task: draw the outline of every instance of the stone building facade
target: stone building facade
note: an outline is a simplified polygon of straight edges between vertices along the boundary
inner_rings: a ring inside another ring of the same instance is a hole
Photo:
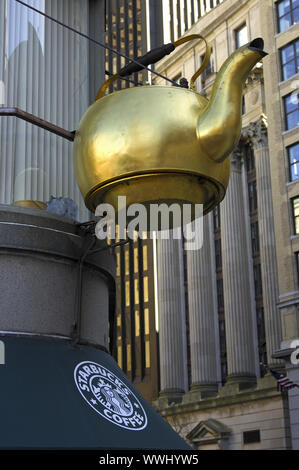
[[[209,69],[197,82],[197,90],[209,98],[216,75],[225,59],[238,47],[257,37],[263,37],[268,56],[254,68],[245,86],[243,101],[242,132],[239,144],[231,157],[231,176],[226,196],[218,210],[204,217],[204,244],[202,249],[184,254],[183,245],[176,240],[157,240],[157,299],[159,319],[160,393],[155,405],[160,412],[194,447],[202,449],[299,449],[299,388],[278,393],[275,379],[260,364],[265,363],[276,370],[286,372],[290,379],[299,384],[299,367],[289,361],[294,348],[293,340],[299,338],[298,291],[298,218],[299,175],[297,170],[299,157],[299,113],[297,93],[299,82],[296,47],[299,35],[299,1],[224,0],[201,17],[185,34],[199,33],[205,37],[213,48]],[[159,63],[156,70],[170,78],[191,77],[200,64],[204,53],[204,43],[194,41],[184,45]],[[154,79],[155,84],[166,84],[159,78]],[[181,267],[185,257],[185,273]]]

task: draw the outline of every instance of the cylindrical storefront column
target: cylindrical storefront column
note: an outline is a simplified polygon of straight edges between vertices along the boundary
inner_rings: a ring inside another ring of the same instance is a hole
[[[161,231],[157,239],[157,287],[159,322],[159,335],[160,369],[161,387],[160,398],[167,398],[169,402],[175,402],[180,401],[187,388],[186,377],[187,364],[186,361],[186,339],[184,291],[183,262],[183,248],[181,239],[174,239],[175,230],[168,232],[170,239],[164,239],[160,238]]]
[[[270,168],[266,118],[262,117],[256,122],[249,125],[242,134],[248,138],[254,149],[256,172],[258,212],[259,235],[263,298],[265,328],[268,364],[276,365],[282,362],[272,357],[273,353],[280,349],[280,343],[282,338],[281,331],[281,323],[279,310],[277,306],[278,298],[278,280],[274,229],[273,206],[272,201]]]
[[[115,258],[105,240],[99,240],[79,227],[76,221],[44,211],[0,204],[0,303],[1,307],[0,324],[0,410],[1,422],[6,426],[0,426],[0,449],[22,448],[113,449],[116,445],[123,449],[191,449],[152,408],[134,387],[109,353],[115,337],[107,335],[113,331],[115,288]]]
[[[251,302],[249,282],[249,270],[246,240],[246,230],[244,212],[244,205],[241,168],[242,164],[242,155],[238,147],[231,157],[231,176],[226,196],[221,206],[221,235],[224,301],[226,332],[228,375],[227,383],[237,383],[244,387],[256,382],[251,311]]]
[[[191,392],[199,392],[202,398],[217,394],[218,387],[217,382],[217,368],[216,364],[217,356],[216,352],[215,331],[212,272],[210,242],[209,223],[208,216],[203,216],[203,244],[201,248],[197,250],[187,250],[187,257],[188,300],[189,310],[190,341],[191,363],[191,375],[192,379]]]

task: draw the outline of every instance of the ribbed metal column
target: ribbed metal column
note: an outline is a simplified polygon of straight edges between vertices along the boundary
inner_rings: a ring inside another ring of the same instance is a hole
[[[89,46],[88,41],[14,1],[1,0],[0,5],[0,79],[2,106],[18,107],[28,112],[36,115],[68,130],[76,129],[81,118],[89,103]],[[8,204],[18,200],[34,200],[47,201],[51,197],[70,197],[78,203],[81,219],[88,219],[88,212],[85,207],[74,176],[72,150],[72,143],[16,118],[0,117],[0,202]],[[89,14],[89,3],[78,0],[28,0],[28,4],[83,32],[88,34]]]
[[[269,153],[267,133],[267,121],[264,115],[258,121],[249,125],[242,133],[244,137],[248,138],[254,150],[255,157],[257,188],[258,211],[259,233],[263,299],[264,314],[267,354],[268,364],[276,365],[282,362],[272,357],[272,354],[279,349],[282,338],[280,314],[277,305],[279,295],[278,292],[278,280],[275,239],[271,183]]]
[[[228,377],[228,382],[232,383],[236,382],[245,386],[255,381],[255,368],[252,325],[248,257],[247,253],[242,184],[241,165],[243,164],[241,152],[236,148],[231,157],[231,175],[227,193],[221,208],[221,235],[224,299],[226,330]]]
[[[180,401],[187,388],[186,377],[186,372],[187,368],[186,357],[185,321],[184,287],[183,270],[183,256],[182,239],[173,239],[174,231],[169,231],[169,239],[157,238],[157,287],[159,322],[159,336],[160,368],[161,388],[160,397],[166,397],[171,402]]]
[[[213,296],[213,287],[209,223],[208,216],[203,216],[203,246],[198,250],[191,250],[187,251],[187,265],[188,295],[190,338],[191,362],[191,376],[192,378],[191,391],[200,393],[202,398],[208,396],[216,394],[218,389],[217,380],[217,359],[215,336],[215,326]]]

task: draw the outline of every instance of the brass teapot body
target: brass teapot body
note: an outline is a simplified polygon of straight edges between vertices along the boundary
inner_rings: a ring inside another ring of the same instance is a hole
[[[241,129],[241,107],[243,87],[250,71],[266,54],[263,50],[263,39],[256,39],[233,53],[225,62],[217,75],[210,100],[190,89],[172,86],[144,86],[124,89],[105,96],[90,106],[84,115],[77,130],[74,145],[74,161],[76,177],[87,207],[94,212],[99,203],[110,203],[117,209],[117,196],[126,196],[128,206],[134,203],[141,203],[147,206],[152,203],[204,204],[204,213],[209,212],[224,198],[230,175],[230,154],[238,142]]]

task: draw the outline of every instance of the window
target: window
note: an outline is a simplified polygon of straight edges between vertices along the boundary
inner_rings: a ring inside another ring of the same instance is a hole
[[[248,172],[252,172],[255,168],[255,159],[253,150],[251,146],[249,145],[245,145],[244,147],[245,163],[246,171]]]
[[[293,214],[294,230],[294,234],[299,234],[299,197],[295,197],[297,198],[292,199],[292,208]]]
[[[127,370],[129,373],[132,369],[131,352],[131,344],[127,344]]]
[[[278,32],[282,32],[287,30],[291,26],[299,21],[299,0],[283,0],[277,3],[278,30]]]
[[[139,303],[139,283],[138,279],[134,279],[134,283],[135,295],[135,304],[138,305]]]
[[[252,253],[253,257],[259,255],[259,235],[258,222],[255,222],[251,224],[251,237]]]
[[[217,279],[217,295],[218,309],[223,309],[224,307],[223,287],[223,283],[222,279]]]
[[[262,296],[262,285],[261,270],[261,266],[258,264],[253,266],[254,277],[255,293],[255,297],[257,298]]]
[[[220,229],[220,209],[219,205],[215,207],[213,211],[213,219],[214,231],[216,231]]]
[[[129,275],[129,252],[127,249],[125,252],[125,275]]]
[[[148,280],[148,276],[145,276],[143,280],[144,292],[144,302],[148,302],[149,300],[149,295]]]
[[[117,348],[117,362],[120,368],[122,368],[122,349],[121,345],[118,345]]]
[[[285,97],[284,98],[285,120],[286,118],[286,130],[291,129],[299,125],[299,105],[298,94],[297,92],[293,92]]]
[[[212,58],[213,50],[212,48],[211,50],[211,54],[209,62],[207,66],[203,72],[202,71],[201,78],[202,84],[203,84],[207,77],[213,73],[214,73],[213,56]],[[200,62],[202,65],[205,56],[203,54],[200,58]]]
[[[129,281],[126,281],[125,284],[125,292],[126,306],[130,306],[130,285]]]
[[[280,50],[281,57],[282,77],[283,80],[286,80],[297,73],[298,73],[299,69],[299,39],[286,46]]]
[[[225,378],[227,375],[227,363],[222,363],[221,366],[221,371],[222,377]],[[223,378],[223,380],[224,383],[224,379]]]
[[[216,239],[215,242],[215,257],[216,269],[221,269],[222,265],[221,245],[221,241],[220,239]]]
[[[288,154],[289,163],[290,171],[290,180],[293,181],[299,178],[299,143],[297,143],[287,148]]]
[[[134,247],[134,273],[138,273],[139,271],[139,267],[138,260],[139,262],[138,255],[138,247]]]
[[[118,251],[116,254],[116,276],[120,276],[120,254]]]
[[[263,307],[258,307],[256,310],[257,325],[258,341],[258,347],[259,359],[260,363],[266,364],[267,362],[266,340],[265,335],[264,311]],[[260,368],[261,376],[264,376],[265,372],[265,368],[261,366]]]
[[[222,318],[219,322],[219,326],[220,344],[220,351],[222,355],[226,354],[226,345],[225,336],[226,332],[225,327],[225,322]]]
[[[146,368],[150,368],[150,344],[149,340],[146,340],[145,345],[145,366]]]
[[[143,270],[146,271],[148,270],[148,260],[147,249],[147,245],[143,245]]]
[[[140,333],[140,315],[138,310],[135,310],[135,336],[138,337],[139,337]]]
[[[294,92],[283,98],[285,99],[284,100],[284,104],[286,120],[286,129],[291,129],[295,127],[299,124],[299,105],[298,107],[299,99],[298,101],[299,96],[298,92]]]
[[[149,317],[149,308],[145,308],[144,311],[144,333],[146,334],[150,334]]]
[[[251,213],[257,210],[257,195],[256,182],[251,182],[249,183],[248,184],[249,203],[249,209],[250,213]]]
[[[260,430],[254,430],[250,431],[247,431],[243,432],[243,443],[246,444],[253,443],[257,443],[261,441],[260,436]]]
[[[247,44],[248,40],[247,26],[246,27],[246,23],[236,30],[235,31],[235,43],[236,49],[246,44]]]

